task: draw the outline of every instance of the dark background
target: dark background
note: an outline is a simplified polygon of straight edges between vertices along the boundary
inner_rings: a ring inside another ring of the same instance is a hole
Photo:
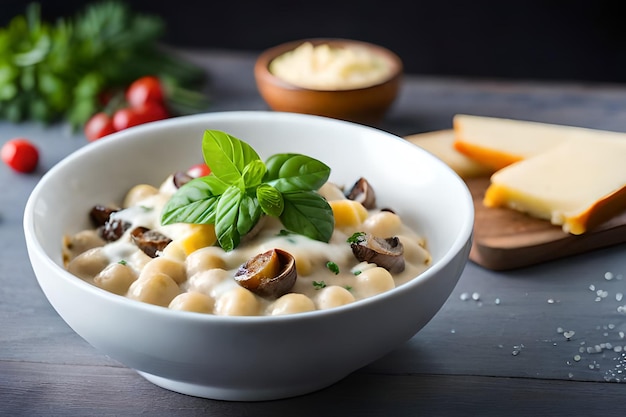
[[[311,0],[306,2],[275,0],[126,0],[134,11],[162,16],[168,27],[163,43],[191,48],[235,49],[256,52],[282,42],[308,37],[344,37],[373,42],[390,48],[403,58],[407,72],[415,74],[463,76],[481,78],[614,82],[626,83],[626,2],[617,0],[601,0],[580,2],[560,0],[493,1],[399,0]],[[51,21],[60,16],[71,16],[84,7],[87,1],[65,0],[41,0],[43,17]],[[14,15],[23,13],[28,2],[23,0],[0,0],[0,24],[5,25]]]

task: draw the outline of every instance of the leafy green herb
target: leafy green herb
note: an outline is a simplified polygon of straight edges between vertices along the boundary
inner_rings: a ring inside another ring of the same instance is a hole
[[[344,288],[349,291],[352,291],[353,287],[349,285],[346,285]]]
[[[362,237],[366,235],[365,234],[364,232],[355,232],[354,234],[350,236],[347,240],[348,243],[359,243],[361,240],[362,242]]]
[[[0,29],[0,117],[16,122],[27,120],[39,121],[47,123],[63,119],[69,121],[74,128],[81,126],[95,113],[104,108],[100,98],[106,92],[121,91],[134,80],[145,75],[158,76],[164,85],[170,111],[174,114],[188,114],[207,109],[208,101],[199,90],[207,77],[202,69],[169,52],[157,43],[166,28],[160,17],[133,13],[129,7],[118,1],[101,1],[87,6],[80,14],[51,23],[42,21],[39,3],[28,4],[25,14],[14,17],[6,27]]]
[[[316,290],[320,290],[326,287],[328,285],[323,281],[313,281],[313,285]]]
[[[352,273],[356,276],[357,276],[361,274],[363,272],[360,270],[356,270]]]
[[[122,259],[118,261],[119,264],[124,266],[127,265],[127,261],[126,261],[123,259]]]
[[[339,268],[337,264],[335,262],[329,261],[326,265],[327,268],[336,275],[340,273]]]
[[[334,229],[334,219],[332,210],[327,202],[317,191],[327,180],[330,174],[330,168],[321,162],[305,155],[288,153],[271,156],[265,164],[250,145],[224,132],[216,130],[206,130],[203,137],[202,150],[206,164],[211,168],[211,175],[193,179],[178,189],[165,206],[161,220],[162,224],[183,223],[214,224],[218,243],[226,252],[238,247],[242,236],[249,232],[263,215],[277,217],[289,232],[300,234],[319,241],[328,242]]]

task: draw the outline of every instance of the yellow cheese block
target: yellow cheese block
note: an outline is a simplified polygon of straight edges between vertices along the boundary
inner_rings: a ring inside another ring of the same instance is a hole
[[[564,143],[538,155],[513,164],[496,172],[491,178],[491,183],[486,192],[483,202],[486,207],[507,207],[527,213],[532,216],[548,220],[553,224],[562,226],[564,231],[577,235],[581,234],[608,220],[626,209],[626,140],[621,141],[599,139],[592,141],[573,141]]]
[[[406,137],[407,140],[431,153],[440,159],[454,170],[458,175],[464,179],[490,175],[494,170],[469,158],[457,151],[454,147],[455,137],[454,130],[448,129],[410,135]]]
[[[615,132],[569,126],[500,118],[459,114],[454,116],[453,123],[455,134],[454,146],[456,150],[474,161],[498,170],[510,164],[544,152],[567,141],[580,140],[594,140],[599,138],[626,140],[626,134]]]

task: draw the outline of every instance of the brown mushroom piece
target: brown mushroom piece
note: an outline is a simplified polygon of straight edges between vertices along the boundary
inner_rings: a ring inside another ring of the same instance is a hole
[[[97,227],[98,236],[108,242],[112,242],[118,240],[131,225],[130,223],[122,220],[121,219],[111,218],[111,215],[121,210],[119,209],[96,204],[90,211],[89,216],[93,225]]]
[[[98,233],[101,238],[108,242],[112,242],[117,240],[131,227],[131,223],[122,220],[113,218],[106,221],[106,223],[98,228]]]
[[[136,246],[144,252],[144,253],[152,258],[156,258],[172,240],[170,238],[157,231],[152,230],[145,227],[136,227],[131,232],[131,239]]]
[[[115,208],[108,207],[103,205],[95,205],[90,211],[89,216],[91,221],[94,226],[99,227],[104,225],[109,219],[112,213],[119,211],[119,209]]]
[[[239,267],[234,277],[238,284],[261,297],[275,299],[289,292],[294,285],[297,278],[297,274],[294,257],[286,251],[279,249],[273,249],[255,256]]]
[[[182,171],[178,171],[173,174],[172,179],[174,186],[178,189],[193,179],[193,177],[186,173]]]
[[[405,270],[405,260],[403,255],[404,249],[399,237],[381,238],[365,233],[360,233],[354,235],[351,239],[351,248],[354,255],[359,261],[373,263],[380,267],[387,269],[391,273],[399,273]]]
[[[370,209],[375,208],[376,204],[376,198],[375,193],[369,182],[365,178],[361,177],[353,186],[346,196],[348,199],[356,201],[361,203],[366,209]]]

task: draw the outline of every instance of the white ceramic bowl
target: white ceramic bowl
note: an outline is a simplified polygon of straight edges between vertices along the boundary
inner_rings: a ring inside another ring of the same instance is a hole
[[[435,157],[400,138],[374,128],[317,116],[274,112],[223,112],[176,118],[132,128],[88,145],[70,155],[45,174],[30,196],[25,209],[24,226],[28,252],[39,284],[57,313],[85,340],[105,354],[136,370],[147,379],[164,388],[194,396],[237,401],[277,399],[308,393],[328,386],[386,354],[409,339],[431,320],[450,295],[467,261],[473,225],[473,208],[471,196],[462,180]],[[407,223],[426,237],[433,259],[433,265],[417,278],[386,293],[338,308],[286,316],[226,317],[176,311],[131,300],[99,289],[66,272],[62,265],[61,243],[63,235],[89,228],[87,212],[97,203],[121,200],[128,189],[138,183],[160,184],[170,173],[197,162],[201,157],[201,140],[204,129],[223,130],[249,143],[263,158],[282,152],[298,152],[317,158],[332,167],[331,180],[348,185],[361,175],[376,185],[377,200],[396,210]]]

